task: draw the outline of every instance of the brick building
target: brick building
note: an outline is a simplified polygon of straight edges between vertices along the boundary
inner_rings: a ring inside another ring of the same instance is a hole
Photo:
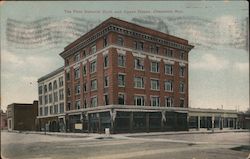
[[[32,130],[32,131],[36,130],[36,122],[35,122],[37,114],[38,102],[39,101],[35,101],[31,104],[21,103],[14,103],[7,106],[7,119],[8,129],[9,131],[14,130],[24,131],[25,130]]]
[[[44,130],[46,127],[47,124],[47,131],[65,131],[65,120],[64,115],[65,105],[64,107],[65,100],[64,96],[65,92],[64,85],[64,67],[60,67],[52,72],[38,79],[38,96],[39,100],[38,107],[38,114],[37,118],[39,126],[39,130]]]
[[[154,30],[128,22],[114,18],[109,18],[93,29],[81,37],[64,48],[64,52],[60,53],[65,62],[65,96],[66,100],[65,107],[66,111],[65,115],[67,127],[69,131],[74,131],[103,132],[105,128],[110,128],[112,133],[125,132],[156,131],[179,130],[187,130],[188,109],[188,53],[194,47],[186,40]]]

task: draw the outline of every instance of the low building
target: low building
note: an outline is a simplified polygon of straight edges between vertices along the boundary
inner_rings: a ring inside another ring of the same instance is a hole
[[[26,131],[32,131],[36,130],[36,124],[35,122],[37,114],[38,101],[34,101],[32,104],[20,103],[15,103],[8,105],[7,110],[7,119],[8,129],[9,131],[13,130]]]
[[[0,124],[1,130],[7,129],[7,114],[1,109],[0,108],[1,122],[1,126]]]
[[[65,68],[61,67],[54,71],[38,79],[38,97],[39,95],[38,112],[37,121],[39,125],[39,130],[42,130],[47,129],[47,131],[65,131],[65,128],[64,107],[64,93],[65,95],[64,88],[64,69]]]

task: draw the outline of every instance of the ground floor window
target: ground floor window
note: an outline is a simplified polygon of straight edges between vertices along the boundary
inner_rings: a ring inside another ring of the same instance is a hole
[[[145,104],[144,96],[134,96],[134,105],[140,106],[144,106]]]

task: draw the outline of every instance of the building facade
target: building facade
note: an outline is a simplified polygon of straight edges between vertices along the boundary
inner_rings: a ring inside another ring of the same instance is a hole
[[[0,113],[1,123],[0,128],[1,126],[1,130],[3,130],[7,129],[7,114],[1,109],[0,108]]]
[[[36,130],[36,122],[35,122],[37,115],[38,101],[34,101],[32,104],[20,103],[14,103],[7,106],[7,118],[8,130],[10,131],[14,130],[23,131],[32,131]]]
[[[38,107],[38,112],[37,121],[39,126],[38,130],[43,130],[47,129],[47,131],[65,131],[65,120],[64,116],[65,110],[65,100],[64,96],[65,92],[65,86],[64,71],[64,67],[61,67],[56,70],[38,79],[38,96],[39,100]]]
[[[65,62],[65,73],[66,123],[69,131],[74,131],[103,132],[105,128],[110,128],[112,133],[121,132],[155,131],[176,130],[187,130],[188,108],[188,53],[194,47],[186,40],[147,28],[128,22],[114,18],[110,18],[105,21],[72,43],[65,47],[64,51],[60,54],[63,58]]]

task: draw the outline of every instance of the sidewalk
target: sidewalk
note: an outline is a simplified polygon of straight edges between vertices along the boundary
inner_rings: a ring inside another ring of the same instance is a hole
[[[214,132],[211,131],[213,130],[198,130],[200,131],[195,130],[185,131],[177,131],[165,132],[161,132],[139,133],[129,133],[115,134],[111,134],[107,136],[106,134],[90,133],[74,133],[56,132],[48,132],[30,131],[11,131],[9,132],[16,133],[33,134],[48,135],[62,137],[81,138],[101,138],[105,137],[120,138],[132,137],[147,136],[167,135],[174,135],[193,134],[204,134],[221,133],[240,132],[249,132],[250,134],[250,130],[246,129],[241,129],[233,130],[227,129],[229,130],[214,130]]]

